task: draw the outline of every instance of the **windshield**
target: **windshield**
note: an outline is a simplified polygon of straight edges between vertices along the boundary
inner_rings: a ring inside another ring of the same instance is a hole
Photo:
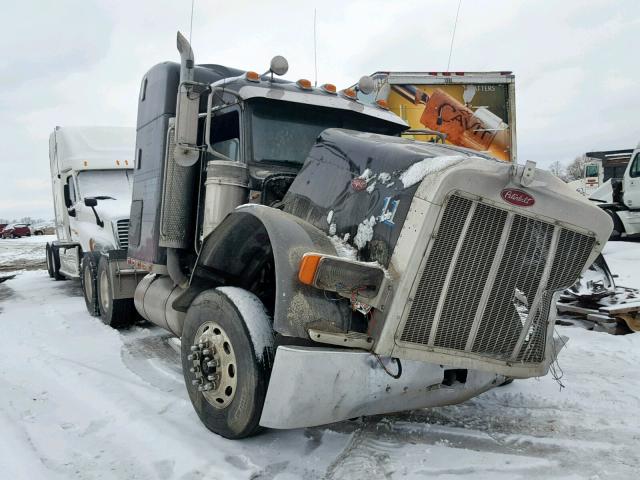
[[[251,102],[251,124],[253,155],[253,161],[302,164],[306,158],[318,135],[327,128],[342,128],[391,135],[398,135],[405,127],[379,119],[354,112],[289,102],[260,99]]]
[[[133,176],[132,170],[128,169],[120,170],[92,170],[79,172],[77,178],[80,196],[83,198],[90,197],[95,197],[99,199],[121,199],[125,200],[131,198],[131,192]]]
[[[590,164],[592,165],[587,165],[585,171],[585,176],[588,177],[597,177],[598,175],[598,166],[596,165]]]

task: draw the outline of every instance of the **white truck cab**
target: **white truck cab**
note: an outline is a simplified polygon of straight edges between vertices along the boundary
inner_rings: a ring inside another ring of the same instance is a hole
[[[47,245],[47,264],[50,275],[58,280],[66,278],[81,278],[89,310],[98,315],[99,311],[95,281],[100,256],[108,256],[111,252],[124,251],[125,256],[128,243],[129,215],[130,211],[135,143],[135,132],[134,128],[85,126],[79,127],[58,127],[50,134],[49,151],[57,241]]]
[[[595,202],[610,215],[614,223],[614,229],[612,235],[612,239],[623,237],[635,238],[640,236],[640,143],[632,154],[621,179],[610,179],[590,195],[589,199]]]

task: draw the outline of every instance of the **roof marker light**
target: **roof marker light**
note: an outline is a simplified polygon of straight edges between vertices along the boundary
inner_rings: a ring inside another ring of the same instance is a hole
[[[258,82],[260,81],[260,77],[258,73],[254,71],[247,71],[245,75],[246,80],[253,82]]]
[[[340,92],[342,95],[346,97],[354,100],[357,99],[357,94],[355,90],[351,88],[346,88]]]
[[[376,102],[377,106],[383,109],[388,110],[389,108],[387,101],[383,99],[378,99]]]
[[[311,90],[312,88],[311,82],[307,79],[299,79],[296,83],[297,86],[302,89],[307,90]]]
[[[331,94],[336,94],[337,92],[336,86],[334,84],[326,83],[319,87],[324,91]]]

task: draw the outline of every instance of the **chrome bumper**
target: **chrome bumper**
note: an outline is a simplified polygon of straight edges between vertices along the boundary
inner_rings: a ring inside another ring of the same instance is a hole
[[[490,373],[469,370],[465,383],[456,383],[450,386],[442,385],[445,367],[441,365],[407,360],[402,360],[402,376],[396,380],[386,373],[375,356],[370,353],[357,350],[333,349],[309,347],[279,346],[277,351],[260,423],[264,427],[284,429],[306,427],[331,423],[359,416],[379,414],[460,403],[501,383],[504,377]],[[382,359],[390,372],[396,373],[397,365],[387,359]]]

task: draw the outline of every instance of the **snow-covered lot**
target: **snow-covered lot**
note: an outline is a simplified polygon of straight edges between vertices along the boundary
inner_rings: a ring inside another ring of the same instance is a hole
[[[56,239],[55,235],[48,235],[46,236],[37,236],[25,237],[14,239],[0,239],[0,272],[10,270],[25,269],[29,270],[46,268],[44,244],[48,241],[52,241]]]
[[[15,279],[0,284],[0,477],[10,479],[70,478],[209,479],[346,479],[411,478],[570,479],[637,478],[640,470],[640,334],[614,336],[574,327],[559,327],[559,332],[571,338],[560,358],[564,390],[550,377],[521,381],[495,389],[462,405],[361,419],[323,427],[286,431],[268,431],[257,437],[241,441],[227,441],[204,429],[191,407],[184,386],[178,358],[164,331],[144,324],[118,333],[87,314],[78,282],[50,280],[45,270],[20,271]],[[614,273],[619,273],[621,284],[640,287],[640,243],[609,243],[605,252]],[[0,265],[10,263],[6,258],[36,260],[34,251],[45,252],[40,240],[9,240],[0,242]]]

